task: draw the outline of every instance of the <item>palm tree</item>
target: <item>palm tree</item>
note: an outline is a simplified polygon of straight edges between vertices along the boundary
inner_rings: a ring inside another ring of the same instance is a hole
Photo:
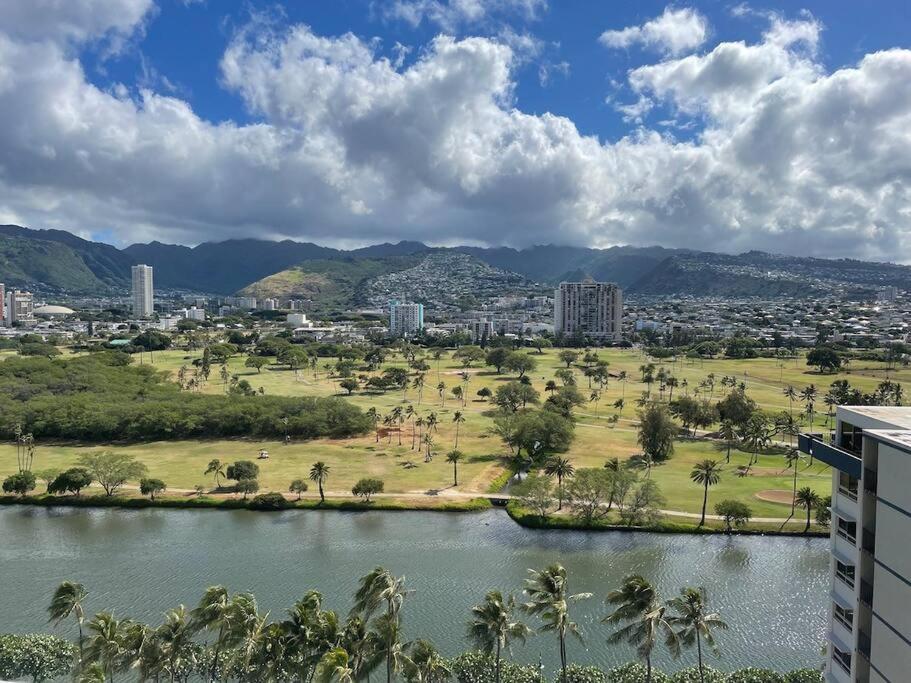
[[[431,462],[433,457],[432,452],[432,448],[434,444],[434,439],[432,435],[429,432],[423,436],[423,441],[425,448],[425,462]]]
[[[406,678],[414,683],[432,683],[445,681],[452,677],[452,669],[430,641],[419,639],[408,644],[407,648],[408,654],[406,658]]]
[[[412,382],[412,387],[417,389],[418,397],[418,405],[420,405],[422,401],[423,390],[425,383],[425,376],[423,373],[419,373]]]
[[[793,386],[789,385],[784,388],[782,392],[784,396],[788,399],[789,403],[789,411],[793,416],[793,401],[797,399],[797,393]]]
[[[722,469],[721,465],[714,460],[706,459],[701,462],[696,464],[691,471],[690,478],[693,482],[703,486],[704,488],[704,493],[700,523],[700,527],[704,525],[705,521],[708,491],[709,487],[715,485],[719,482]]]
[[[47,610],[49,617],[49,622],[53,623],[55,627],[72,615],[76,621],[78,629],[78,641],[81,661],[83,657],[83,625],[85,617],[84,605],[87,594],[85,587],[80,583],[63,581],[55,591],[50,605]]]
[[[384,567],[377,567],[361,579],[359,587],[355,595],[355,602],[351,612],[352,615],[361,615],[367,619],[385,604],[386,609],[381,622],[376,624],[384,646],[387,663],[387,683],[391,683],[397,652],[395,647],[399,638],[399,615],[408,592],[404,587],[405,577],[395,577]]]
[[[336,647],[328,651],[321,659],[317,667],[314,680],[318,683],[353,683],[357,680],[354,670],[350,667],[349,656],[345,649],[340,647]]]
[[[426,420],[422,417],[418,417],[414,423],[418,430],[418,441],[423,442],[423,428]],[[415,446],[414,441],[414,435],[413,433],[412,444],[412,448],[416,447]]]
[[[402,446],[402,426],[405,420],[401,406],[396,406],[392,411],[391,416],[392,422],[397,425],[398,433],[398,445]]]
[[[459,450],[451,450],[446,457],[446,462],[453,464],[453,486],[458,486],[458,474],[457,469],[458,463],[464,456]]]
[[[796,499],[798,506],[806,509],[806,525],[803,533],[808,532],[811,524],[811,510],[818,507],[821,502],[819,495],[809,487],[803,487],[797,492]]]
[[[367,416],[371,419],[374,425],[375,435],[375,442],[378,443],[379,441],[379,435],[378,426],[380,419],[379,413],[375,407],[370,407],[366,412]]]
[[[164,622],[153,632],[152,637],[159,655],[158,662],[163,663],[169,675],[171,683],[175,681],[180,672],[184,668],[186,649],[193,641],[193,632],[189,615],[183,604],[166,612]]]
[[[216,488],[220,487],[219,479],[225,477],[225,466],[218,458],[210,460],[204,473],[204,475],[213,474],[215,482]]]
[[[618,410],[618,415],[622,415],[622,411],[625,405],[625,398],[619,398],[613,403],[613,407]]]
[[[310,480],[316,482],[318,486],[320,498],[320,502],[323,503],[325,499],[323,486],[329,475],[330,467],[322,461],[318,461],[312,465],[309,474]]]
[[[416,415],[416,411],[412,405],[408,405],[404,412],[405,418],[411,422],[411,426],[412,444],[411,449],[414,450],[415,435],[415,431],[414,422]]]
[[[453,418],[453,422],[455,425],[455,433],[454,448],[457,449],[458,448],[459,428],[461,424],[465,422],[465,417],[461,411],[455,411]]]
[[[799,449],[789,448],[786,457],[787,468],[793,467],[792,494],[791,516],[793,516],[797,502],[797,481],[799,466],[800,462],[803,460],[803,456]]]
[[[646,663],[646,683],[651,683],[652,677],[651,656],[659,637],[664,634],[665,642],[675,657],[679,654],[679,641],[666,614],[666,607],[661,605],[654,587],[640,575],[626,577],[620,589],[610,592],[606,599],[607,604],[615,606],[614,611],[602,620],[606,623],[625,624],[609,637],[608,642],[613,644],[624,641],[637,648],[637,653]]]
[[[445,407],[445,392],[446,386],[443,381],[439,381],[436,387],[440,398],[441,403],[441,407]]]
[[[676,635],[684,646],[691,647],[694,641],[697,649],[698,666],[701,683],[705,682],[702,648],[703,639],[716,656],[720,653],[712,632],[713,629],[727,629],[727,624],[721,619],[719,614],[707,611],[707,600],[704,588],[682,588],[680,596],[669,601],[668,606],[678,614],[668,620],[674,625],[680,627]]]
[[[554,631],[558,637],[561,668],[561,683],[566,683],[567,656],[566,651],[566,637],[569,633],[582,641],[582,635],[578,625],[569,619],[569,603],[591,597],[591,593],[568,594],[567,585],[567,576],[565,568],[558,564],[554,564],[541,571],[529,569],[530,577],[524,581],[524,593],[529,597],[529,602],[523,604],[522,608],[528,613],[540,617],[543,623],[540,628],[541,632]]]
[[[625,387],[628,380],[628,375],[627,371],[623,370],[618,373],[618,378],[622,385],[621,398],[625,398]]]
[[[85,662],[90,663],[98,663],[110,683],[114,682],[114,675],[128,668],[131,663],[129,659],[128,634],[134,622],[117,620],[111,613],[103,612],[97,614],[88,624],[89,631],[93,634],[88,638],[85,650]]]
[[[524,643],[531,630],[522,622],[514,620],[515,600],[513,596],[506,598],[498,591],[487,592],[482,603],[471,608],[472,618],[468,627],[468,636],[478,648],[488,653],[493,653],[495,660],[495,676],[494,683],[500,683],[501,656],[504,649],[508,649],[512,641],[517,640]]]
[[[558,481],[558,510],[562,509],[563,495],[563,484],[564,478],[568,478],[573,476],[575,469],[571,462],[567,458],[553,457],[545,464],[544,470],[546,474],[551,477],[556,476]]]
[[[718,433],[724,442],[726,449],[726,463],[730,463],[731,448],[737,439],[737,432],[734,424],[731,420],[727,419],[722,421]]]
[[[216,631],[216,636],[213,659],[209,675],[209,681],[215,681],[220,654],[227,643],[228,632],[232,624],[231,613],[232,603],[226,588],[222,586],[210,586],[205,592],[197,607],[191,612],[191,627],[193,631],[208,630]]]

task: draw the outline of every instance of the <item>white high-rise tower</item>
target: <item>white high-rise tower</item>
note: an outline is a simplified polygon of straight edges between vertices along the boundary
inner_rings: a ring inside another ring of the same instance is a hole
[[[133,313],[135,317],[140,318],[150,317],[154,313],[153,294],[153,267],[146,265],[134,265],[132,268],[132,287]]]

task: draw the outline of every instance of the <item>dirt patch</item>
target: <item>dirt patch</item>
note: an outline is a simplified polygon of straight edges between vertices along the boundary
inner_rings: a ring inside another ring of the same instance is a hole
[[[784,475],[788,471],[783,468],[763,466],[755,466],[755,465],[750,468],[750,475],[756,477],[779,477]]]
[[[791,505],[793,496],[791,491],[783,490],[765,490],[755,493],[755,497],[763,501],[787,505]]]

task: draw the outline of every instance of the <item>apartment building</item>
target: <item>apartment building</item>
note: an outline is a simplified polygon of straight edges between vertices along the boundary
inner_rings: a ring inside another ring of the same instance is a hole
[[[131,270],[132,280],[132,295],[133,315],[137,318],[144,318],[151,317],[154,312],[154,299],[153,268],[150,266],[142,264],[132,266]]]
[[[414,303],[404,303],[394,300],[389,303],[389,331],[391,336],[409,336],[418,332],[424,327],[424,309],[422,304]]]
[[[622,319],[623,309],[621,289],[614,283],[596,282],[589,278],[582,282],[561,282],[555,292],[554,315],[554,332],[570,336],[580,335],[598,340],[618,342],[622,339]]]
[[[6,292],[5,311],[5,321],[8,326],[12,326],[16,324],[22,325],[23,324],[27,325],[35,322],[33,293],[19,290],[10,290]]]
[[[833,467],[831,538],[831,582],[826,680],[832,683],[896,683],[909,680],[911,666],[911,488],[911,407],[859,407],[837,407],[835,432],[830,439],[815,435],[802,435],[799,439],[800,450]]]

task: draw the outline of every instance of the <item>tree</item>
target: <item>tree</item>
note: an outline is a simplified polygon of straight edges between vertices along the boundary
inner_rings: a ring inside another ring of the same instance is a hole
[[[607,605],[616,608],[602,620],[606,623],[622,625],[608,639],[609,643],[626,642],[636,648],[638,654],[646,663],[646,683],[652,683],[652,653],[661,635],[675,658],[679,652],[679,641],[653,586],[641,576],[633,575],[625,578],[620,589],[611,591],[606,598]]]
[[[346,391],[349,396],[353,394],[354,391],[358,389],[359,385],[358,380],[352,377],[342,379],[339,386]]]
[[[262,368],[269,364],[269,360],[265,357],[257,355],[249,355],[245,361],[245,367],[257,369],[257,373],[261,373]]]
[[[807,354],[807,365],[817,367],[820,373],[835,372],[839,370],[842,364],[842,360],[838,353],[829,347],[816,347]]]
[[[395,577],[387,570],[381,567],[377,567],[372,571],[360,579],[351,615],[362,615],[366,620],[385,603],[385,613],[376,623],[380,648],[386,656],[386,673],[387,683],[391,683],[398,653],[400,613],[405,599],[409,592],[405,588],[405,581],[403,577]]]
[[[36,488],[36,476],[30,471],[22,471],[9,476],[2,482],[2,488],[5,493],[14,493],[18,495],[23,496]]]
[[[468,626],[468,636],[475,646],[485,652],[494,654],[494,683],[500,683],[501,658],[503,650],[507,650],[513,641],[524,642],[532,630],[523,623],[515,619],[515,600],[513,596],[504,597],[500,592],[493,590],[485,595],[484,601],[471,609],[472,618]]]
[[[458,486],[458,463],[463,459],[464,455],[463,453],[457,450],[451,450],[446,457],[446,462],[453,464],[453,486]]]
[[[89,486],[92,482],[92,477],[90,473],[87,469],[80,467],[74,467],[64,471],[56,476],[53,480],[48,483],[48,493],[53,494],[57,494],[67,492],[72,493],[78,497],[83,489]]]
[[[726,449],[726,463],[730,463],[730,458],[731,450],[737,439],[737,432],[734,424],[730,419],[722,421],[718,434],[723,441]]]
[[[819,506],[821,502],[819,495],[809,487],[802,487],[797,493],[796,500],[798,506],[806,510],[806,525],[803,533],[808,532],[811,524],[811,511]]]
[[[567,503],[574,517],[586,526],[590,526],[595,521],[608,515],[610,509],[613,480],[617,473],[608,469],[588,468],[577,469],[566,487],[566,497]]]
[[[308,490],[307,482],[299,478],[292,481],[289,487],[289,492],[297,494],[297,500],[301,500],[302,494]]]
[[[146,466],[136,460],[134,456],[123,453],[105,451],[81,455],[78,461],[80,466],[89,471],[94,479],[103,487],[107,496],[111,496],[129,480],[142,478],[147,472]]]
[[[825,527],[829,527],[831,523],[831,495],[822,497],[819,503],[816,507],[816,523],[820,526]]]
[[[210,460],[204,473],[204,475],[213,474],[216,488],[220,487],[219,479],[226,476],[224,464],[218,459]]]
[[[529,570],[530,576],[524,582],[524,593],[530,600],[521,606],[528,613],[538,617],[543,621],[540,631],[544,632],[551,631],[557,633],[561,666],[561,682],[566,683],[567,658],[566,653],[566,635],[572,635],[582,641],[581,629],[570,619],[569,605],[573,602],[592,597],[590,593],[568,594],[566,570],[560,564],[554,564],[541,571]]]
[[[365,502],[369,503],[372,495],[380,493],[384,490],[384,481],[374,478],[362,478],[356,482],[352,489],[352,494],[364,498]]]
[[[740,528],[746,525],[752,517],[752,512],[749,506],[740,501],[731,499],[726,499],[715,504],[714,508],[716,515],[722,517],[725,525],[725,533],[731,534],[734,528]]]
[[[235,492],[243,493],[243,499],[246,500],[248,495],[254,493],[258,492],[259,488],[258,480],[254,479],[239,479],[235,486]]]
[[[667,460],[673,453],[674,445],[674,439],[677,433],[677,427],[672,420],[666,407],[656,403],[650,403],[639,413],[640,421],[637,442],[642,448],[644,452],[656,462]]]
[[[660,517],[659,506],[664,504],[665,500],[658,486],[654,481],[647,479],[633,490],[628,501],[621,511],[621,519],[628,526],[645,526],[654,523]]]
[[[480,397],[483,401],[488,401],[493,394],[489,387],[484,386],[476,392],[476,395]]]
[[[54,592],[51,602],[47,610],[50,622],[56,627],[71,616],[75,619],[78,631],[78,643],[80,662],[82,659],[83,647],[84,643],[83,626],[85,615],[84,608],[87,592],[83,584],[69,581],[63,581]]]
[[[95,615],[93,619],[88,623],[88,629],[91,634],[87,640],[84,655],[84,661],[89,664],[98,664],[109,681],[113,682],[115,673],[119,673],[128,669],[132,663],[131,650],[131,633],[135,624],[128,620],[118,620],[110,613],[102,612]]]
[[[562,510],[563,500],[563,485],[564,479],[572,477],[575,471],[574,465],[567,459],[554,456],[545,463],[544,471],[547,476],[556,477],[558,482],[558,510]]]
[[[683,588],[679,597],[670,600],[668,606],[677,613],[668,621],[678,629],[676,636],[684,646],[690,647],[695,643],[697,651],[698,665],[700,683],[705,683],[705,676],[703,660],[702,645],[703,639],[715,655],[719,656],[719,649],[714,639],[713,629],[727,629],[727,625],[721,618],[719,614],[708,611],[706,594],[704,588]]]
[[[355,683],[356,679],[354,670],[350,667],[349,656],[346,650],[340,647],[336,647],[325,653],[320,660],[316,668],[314,679],[317,683]]]
[[[330,469],[323,461],[318,461],[312,465],[309,474],[310,480],[316,482],[318,486],[321,504],[325,501],[323,486],[328,477]]]
[[[530,459],[535,460],[546,454],[567,451],[574,438],[574,426],[571,420],[555,412],[544,410],[522,412],[518,415],[513,426],[512,442],[517,454],[526,453]]]
[[[454,448],[457,449],[458,445],[459,429],[461,424],[465,422],[464,414],[460,411],[455,411],[453,418],[453,422],[455,425],[455,431]]]
[[[721,421],[729,420],[739,429],[743,429],[756,412],[757,408],[755,401],[748,397],[742,389],[739,388],[732,391],[723,399],[716,406]]]
[[[539,401],[539,393],[531,386],[515,381],[510,381],[500,386],[495,390],[494,397],[494,402],[501,410],[515,412],[529,404],[537,404]]]
[[[579,359],[579,352],[569,349],[565,349],[558,352],[558,357],[561,362],[565,363],[567,369],[568,368]]]
[[[538,514],[542,522],[546,520],[547,515],[553,506],[553,488],[550,478],[539,475],[530,474],[519,484],[514,487],[513,492],[523,507],[530,509]]]
[[[227,467],[226,474],[227,478],[233,480],[238,481],[246,479],[250,480],[258,478],[259,472],[259,467],[255,462],[243,460],[237,461]]]
[[[714,460],[706,459],[694,465],[690,473],[690,479],[695,483],[703,486],[704,492],[700,523],[700,527],[705,524],[705,520],[708,491],[709,487],[717,484],[720,480],[720,476],[723,468]]]
[[[497,374],[501,374],[507,358],[511,352],[506,346],[499,346],[490,349],[486,354],[485,361],[486,365],[494,367]]]
[[[149,495],[151,500],[155,501],[155,495],[166,490],[166,483],[160,479],[154,478],[142,478],[140,481],[140,491],[142,495]]]
[[[27,678],[36,683],[55,680],[64,680],[72,667],[74,655],[74,647],[64,639],[57,636],[41,634],[33,634],[19,635],[8,634],[0,636],[0,676],[10,680],[21,680]]]
[[[522,352],[516,351],[510,353],[507,357],[503,365],[506,370],[516,373],[520,378],[535,370],[537,366],[537,361],[530,354]]]

